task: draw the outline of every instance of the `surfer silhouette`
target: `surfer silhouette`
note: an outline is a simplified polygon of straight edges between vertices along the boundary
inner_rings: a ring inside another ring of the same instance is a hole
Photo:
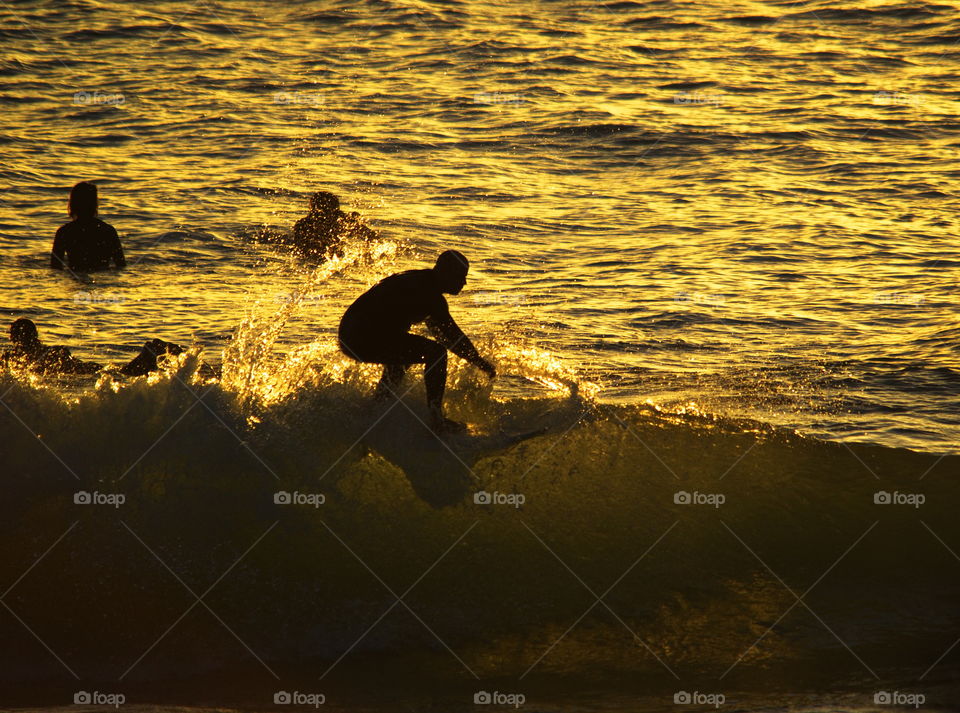
[[[14,321],[10,329],[11,348],[4,351],[0,358],[4,364],[18,364],[44,374],[60,373],[81,374],[91,374],[100,370],[100,364],[82,361],[72,356],[68,348],[63,346],[48,346],[43,344],[39,338],[37,327],[31,319],[22,318]]]
[[[98,218],[98,195],[96,185],[88,182],[79,182],[71,190],[68,206],[69,214],[73,220],[59,228],[55,235],[51,256],[51,267],[57,269],[67,268],[73,272],[87,272],[108,269],[112,261],[118,267],[124,267],[126,263],[119,237],[114,227]]]
[[[310,201],[310,210],[307,216],[297,221],[293,227],[292,239],[294,246],[307,255],[324,258],[342,255],[345,238],[351,238],[369,241],[375,240],[379,234],[363,223],[358,212],[346,213],[340,209],[339,199],[333,193],[322,191],[312,194]]]
[[[466,282],[469,266],[467,259],[457,251],[449,250],[441,253],[432,269],[411,270],[392,275],[382,280],[359,297],[344,313],[339,326],[339,342],[341,350],[348,356],[360,362],[384,364],[383,373],[376,390],[376,398],[385,399],[396,392],[408,367],[414,364],[425,364],[424,377],[432,428],[439,432],[462,430],[464,425],[445,418],[443,414],[443,398],[446,382],[448,349],[494,378],[496,374],[494,366],[482,357],[451,316],[444,294],[458,295]],[[411,326],[423,321],[437,341],[409,333]]]

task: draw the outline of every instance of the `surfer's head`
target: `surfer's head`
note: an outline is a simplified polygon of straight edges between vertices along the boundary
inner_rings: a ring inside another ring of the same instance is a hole
[[[98,211],[98,194],[96,185],[89,182],[80,182],[75,185],[71,191],[68,206],[68,213],[73,218],[91,218],[97,215]]]
[[[340,206],[339,199],[332,193],[325,191],[321,191],[313,194],[310,200],[310,208],[311,212],[331,213],[339,210]]]
[[[433,269],[438,278],[443,292],[454,295],[459,294],[465,284],[469,268],[469,263],[463,254],[454,250],[449,250],[444,252],[439,256]]]
[[[10,329],[10,339],[17,347],[27,348],[35,346],[39,344],[39,339],[37,327],[30,319],[24,318],[20,318],[13,322]]]

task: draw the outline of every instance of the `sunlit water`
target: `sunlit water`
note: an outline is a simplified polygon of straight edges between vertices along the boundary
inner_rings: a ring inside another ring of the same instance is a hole
[[[475,263],[468,290],[454,303],[455,316],[475,335],[503,334],[553,352],[603,388],[601,399],[695,405],[706,411],[749,415],[818,435],[944,452],[958,450],[957,204],[952,186],[957,175],[956,6],[866,3],[858,10],[829,3],[552,3],[520,7],[515,3],[353,4],[163,3],[116,4],[23,2],[4,8],[2,313],[35,317],[47,338],[71,345],[83,358],[123,361],[149,336],[202,343],[215,358],[254,301],[270,308],[299,288],[305,269],[295,260],[237,236],[262,224],[289,228],[314,189],[332,189],[409,253],[384,262],[361,282],[407,265],[427,264],[441,247],[460,247]],[[123,235],[131,267],[83,283],[45,269],[52,233],[64,220],[66,191],[79,178],[99,182],[103,214]],[[332,337],[338,317],[362,286],[348,273],[324,281],[280,337],[288,346]]]
[[[429,265],[441,249],[458,248],[473,261],[467,289],[451,301],[452,313],[502,373],[493,388],[457,364],[451,401],[469,416],[472,399],[501,399],[504,420],[525,412],[519,399],[562,398],[572,383],[588,398],[620,410],[561,445],[533,445],[487,467],[484,474],[533,473],[522,487],[558,501],[523,512],[547,543],[567,543],[598,593],[670,525],[663,510],[677,483],[645,480],[661,465],[714,489],[733,463],[751,491],[731,521],[747,542],[780,545],[798,594],[817,579],[798,542],[824,567],[870,525],[869,497],[881,476],[915,484],[928,473],[935,530],[951,522],[952,473],[960,447],[957,202],[960,27],[957,2],[916,5],[879,2],[394,2],[72,2],[1,3],[0,314],[34,318],[47,342],[69,345],[80,358],[122,364],[151,336],[203,347],[205,359],[226,366],[215,412],[235,430],[260,423],[257,456],[303,474],[308,461],[353,441],[339,386],[373,383],[376,368],[355,369],[336,353],[334,336],[341,312],[367,285],[396,270]],[[793,601],[774,577],[714,523],[623,587],[625,615],[666,662],[717,676]],[[512,600],[517,579],[548,599],[571,578],[514,520],[500,514],[474,557],[510,550],[517,557],[459,596],[489,609],[483,621],[504,638],[491,641],[445,598],[464,581],[439,569],[434,622],[480,674],[500,675],[495,660],[526,669],[581,611],[579,599],[547,607],[526,628]],[[887,584],[879,553],[825,599],[852,645],[908,686],[954,639],[956,585],[934,578],[957,564],[913,521],[903,527],[937,550],[910,581],[933,599],[898,590],[892,610],[859,608]],[[97,464],[96,428],[128,446],[132,461],[195,400],[163,384],[131,385],[74,418],[62,415],[54,392],[13,392],[18,412],[58,451],[72,447]],[[249,625],[267,650],[334,658],[381,609],[345,585],[326,598],[331,637],[313,637],[294,615],[311,610],[315,591],[299,579],[312,563],[344,553],[316,520],[305,526],[329,552],[300,551],[283,592],[282,637],[260,619]],[[206,512],[178,533],[188,543],[216,541],[214,502],[246,503],[231,474],[261,467],[198,407],[185,421],[196,435],[173,432],[163,448],[190,454],[175,477],[217,472],[199,496],[167,484],[185,512]],[[315,190],[332,190],[382,232],[384,243],[319,267],[251,238],[261,230],[289,230]],[[47,269],[53,234],[66,218],[67,191],[77,180],[95,180],[101,190],[101,214],[122,236],[129,267],[82,279]],[[370,521],[394,524],[425,567],[471,524],[471,512],[424,517],[407,484],[379,469],[387,496],[354,482],[347,490]],[[634,668],[635,645],[615,620],[596,640],[585,634],[543,661],[550,682],[575,674],[583,659],[636,684],[665,674],[650,656]],[[807,686],[838,676],[868,690],[874,680],[821,628]],[[378,553],[377,539],[350,514],[329,522],[389,568],[406,553]],[[131,662],[154,634],[141,634],[128,653],[97,659],[91,670],[109,679]],[[188,561],[210,583],[263,528],[256,520],[224,562]],[[800,651],[817,636],[792,620],[773,652]],[[895,667],[904,642],[892,622],[918,625],[909,671]],[[850,446],[852,451],[766,433],[764,423]],[[240,616],[247,598],[277,593],[252,574],[243,597],[225,600]],[[717,414],[761,421],[731,434],[710,425]],[[10,542],[12,553],[40,551],[64,529],[49,523],[40,544]],[[368,651],[410,638],[400,625]],[[72,382],[61,387],[73,398],[94,384]],[[864,444],[912,449],[922,454],[864,449]],[[8,455],[25,473],[34,455]],[[735,547],[736,553],[713,551],[717,536]],[[725,622],[697,639],[687,629]],[[626,711],[634,704],[610,697],[607,708]],[[41,602],[32,619],[57,619]],[[125,516],[136,528],[156,512]],[[287,560],[280,545],[262,565]],[[18,439],[33,436],[7,417]]]

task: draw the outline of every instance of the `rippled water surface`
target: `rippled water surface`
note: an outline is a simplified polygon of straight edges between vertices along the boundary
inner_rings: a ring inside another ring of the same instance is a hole
[[[7,316],[31,315],[44,331],[88,358],[122,360],[149,336],[200,342],[216,355],[254,302],[272,310],[302,284],[306,268],[295,259],[242,237],[264,224],[288,229],[314,189],[332,189],[404,249],[365,272],[346,270],[322,282],[281,336],[287,345],[329,339],[340,313],[362,286],[385,272],[429,261],[441,247],[458,247],[474,261],[472,281],[453,309],[471,333],[525,341],[552,351],[603,387],[601,399],[695,405],[699,410],[748,415],[822,436],[945,451],[958,450],[956,278],[960,260],[956,237],[958,19],[956,4],[734,2],[567,2],[169,3],[141,3],[11,2],[3,7],[2,172],[2,309]],[[79,178],[98,182],[104,215],[123,235],[131,267],[83,283],[45,269],[52,233],[64,220],[66,191]]]

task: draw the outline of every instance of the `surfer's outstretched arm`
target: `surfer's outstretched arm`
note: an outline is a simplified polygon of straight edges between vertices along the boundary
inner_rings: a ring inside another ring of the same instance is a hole
[[[481,356],[472,343],[455,322],[448,310],[444,310],[427,318],[426,323],[429,330],[442,345],[458,356],[466,360],[492,377],[497,374],[492,364]]]

